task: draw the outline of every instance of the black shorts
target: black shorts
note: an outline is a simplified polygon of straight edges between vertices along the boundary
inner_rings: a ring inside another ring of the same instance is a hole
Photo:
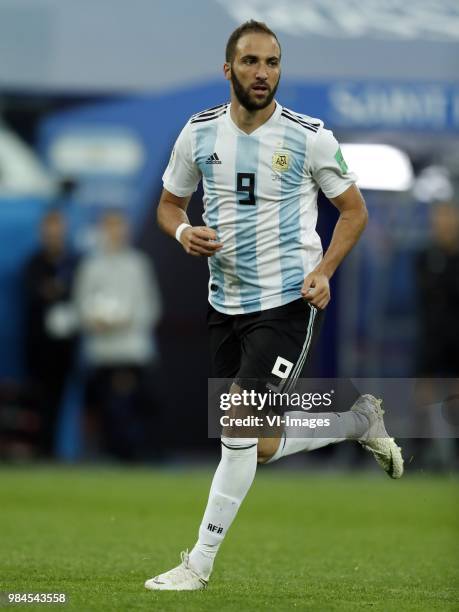
[[[286,305],[254,313],[237,315],[228,315],[219,312],[209,305],[208,320],[212,366],[212,376],[216,378],[233,379],[244,388],[252,388],[255,380],[265,384],[268,382],[285,392],[292,390],[298,378],[305,377],[312,349],[318,335],[324,315],[324,311],[318,310],[301,298]]]

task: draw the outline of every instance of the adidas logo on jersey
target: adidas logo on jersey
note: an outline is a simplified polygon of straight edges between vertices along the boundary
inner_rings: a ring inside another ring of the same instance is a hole
[[[217,154],[218,153],[214,153],[208,157],[205,163],[208,164],[220,164],[222,163]]]

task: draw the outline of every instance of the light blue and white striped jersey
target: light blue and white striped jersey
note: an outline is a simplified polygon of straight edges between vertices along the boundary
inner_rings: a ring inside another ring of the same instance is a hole
[[[317,198],[319,186],[329,199],[341,195],[357,178],[348,171],[337,142],[331,131],[324,129],[323,122],[291,111],[276,103],[275,111],[268,121],[248,135],[237,127],[230,117],[230,104],[225,104],[192,116],[179,135],[163,178],[164,189],[180,197],[194,193],[202,177],[204,194],[204,224],[216,231],[223,248],[210,258],[209,302],[218,311],[229,314],[250,313],[283,305],[299,298],[304,277],[316,267],[322,258],[322,244],[316,231],[317,213]]]

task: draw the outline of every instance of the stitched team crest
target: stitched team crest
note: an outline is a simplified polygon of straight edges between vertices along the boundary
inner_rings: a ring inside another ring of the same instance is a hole
[[[272,161],[272,168],[274,171],[283,172],[287,171],[289,169],[290,159],[289,153],[285,151],[277,151],[273,154]]]

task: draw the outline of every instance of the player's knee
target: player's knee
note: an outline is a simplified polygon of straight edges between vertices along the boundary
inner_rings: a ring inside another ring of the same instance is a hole
[[[261,464],[266,463],[275,453],[279,445],[280,439],[278,438],[260,438],[258,442],[257,451],[257,462]]]

